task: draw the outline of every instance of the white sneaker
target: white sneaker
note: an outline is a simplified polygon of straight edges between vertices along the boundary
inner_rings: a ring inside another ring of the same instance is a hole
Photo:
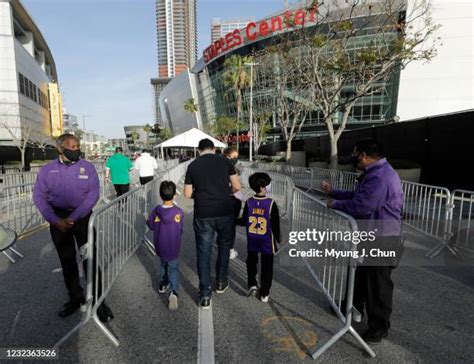
[[[236,258],[238,255],[238,251],[234,249],[231,249],[230,251],[230,255],[229,257],[231,260]]]
[[[257,287],[256,286],[252,286],[248,289],[247,296],[251,297],[249,296],[255,296],[257,291]]]
[[[269,300],[269,296],[261,296],[261,302],[267,303]]]
[[[169,302],[168,309],[172,311],[177,310],[178,306],[178,298],[174,291],[172,291],[169,296]]]

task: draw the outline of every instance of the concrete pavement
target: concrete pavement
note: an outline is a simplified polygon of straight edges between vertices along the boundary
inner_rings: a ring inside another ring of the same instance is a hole
[[[230,265],[230,288],[222,295],[214,294],[211,312],[200,320],[197,298],[198,277],[196,271],[194,236],[192,229],[192,203],[179,198],[178,202],[186,211],[181,264],[182,278],[178,312],[168,312],[166,296],[158,294],[158,260],[143,246],[129,262],[106,299],[116,317],[109,326],[120,340],[120,346],[115,348],[95,324],[89,323],[59,349],[60,362],[110,362],[119,363],[152,362],[189,363],[208,357],[211,344],[217,363],[262,363],[314,362],[308,355],[341,326],[340,322],[332,315],[324,298],[316,288],[311,276],[303,266],[289,265],[284,252],[275,260],[274,282],[270,302],[266,304],[246,296],[246,244],[243,228],[238,231],[236,245],[239,255]],[[438,267],[399,267],[394,272],[395,290],[391,332],[389,338],[373,348],[378,356],[370,360],[352,337],[346,335],[321,357],[320,362],[374,362],[381,363],[444,362],[474,363],[474,314],[470,308],[474,299],[474,269],[468,267],[445,271]],[[0,348],[51,347],[80,320],[81,313],[66,319],[57,318],[57,312],[67,299],[58,258],[46,229],[19,242],[17,247],[26,257],[13,265],[0,256]],[[363,329],[364,322],[355,329]]]

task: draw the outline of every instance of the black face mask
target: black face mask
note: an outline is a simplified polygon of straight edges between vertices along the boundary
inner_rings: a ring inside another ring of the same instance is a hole
[[[238,161],[238,159],[237,158],[234,158],[230,159],[230,161],[234,167],[237,163]]]
[[[81,150],[79,149],[76,150],[64,149],[63,153],[66,158],[70,161],[72,162],[76,162],[80,160],[81,154]]]

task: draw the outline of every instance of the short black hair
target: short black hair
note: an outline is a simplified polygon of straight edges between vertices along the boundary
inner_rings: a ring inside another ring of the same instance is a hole
[[[249,178],[249,184],[252,190],[256,192],[257,193],[259,193],[262,187],[264,187],[268,186],[271,182],[271,177],[266,173],[260,172],[259,172],[252,174]]]
[[[207,150],[210,149],[215,149],[215,145],[214,144],[210,139],[206,138],[201,140],[200,139],[198,146],[198,150],[201,151]]]
[[[162,181],[160,185],[160,197],[161,197],[163,201],[171,201],[175,195],[176,193],[176,184],[171,181]]]
[[[123,148],[121,147],[117,147],[115,150],[116,153],[123,153]]]
[[[365,139],[367,140],[362,140],[356,143],[354,146],[358,153],[365,153],[367,156],[375,158],[379,158],[384,156],[384,152],[382,144],[378,143],[376,140],[372,139]]]

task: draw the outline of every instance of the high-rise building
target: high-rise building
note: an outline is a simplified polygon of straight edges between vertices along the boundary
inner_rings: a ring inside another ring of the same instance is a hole
[[[247,18],[243,19],[243,18],[223,20],[223,21],[219,18],[213,18],[211,24],[211,43],[213,43],[217,40],[236,29],[241,29],[246,27],[248,23],[254,21],[256,18]]]
[[[187,69],[193,67],[197,60],[197,36],[196,13],[196,0],[156,0],[156,19],[157,35],[158,57],[158,78],[152,78],[150,83],[154,86],[155,100],[157,100],[162,89],[171,79]],[[158,102],[156,101],[156,123],[161,124],[161,113],[159,109]]]
[[[62,108],[61,96],[57,82],[58,78],[54,59],[50,49],[38,26],[31,17],[21,1],[17,0],[0,0],[0,145],[9,146],[20,141],[39,142],[49,139],[53,136],[59,136],[63,131]],[[0,155],[4,155],[3,150]]]

